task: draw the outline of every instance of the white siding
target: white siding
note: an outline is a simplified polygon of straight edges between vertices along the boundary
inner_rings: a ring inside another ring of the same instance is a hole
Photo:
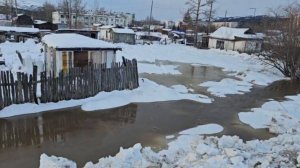
[[[116,58],[115,56],[115,52],[113,51],[107,51],[107,60],[106,64],[107,62],[107,67],[110,68],[112,63],[115,62]]]
[[[210,38],[209,41],[209,46],[207,47],[212,48],[216,48],[216,46],[217,40],[215,39]]]

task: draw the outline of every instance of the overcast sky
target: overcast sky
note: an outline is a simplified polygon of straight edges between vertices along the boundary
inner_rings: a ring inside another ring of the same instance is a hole
[[[224,16],[227,9],[227,16],[246,16],[254,14],[254,9],[249,8],[256,8],[256,14],[259,15],[266,14],[270,8],[275,8],[281,5],[286,5],[296,1],[300,2],[300,0],[217,0],[217,4],[215,6],[218,16]],[[151,0],[98,0],[100,6],[104,6],[106,9],[116,11],[121,11],[135,13],[138,20],[146,18],[150,13]],[[187,7],[184,3],[188,0],[154,0],[154,7],[153,16],[158,19],[163,20],[174,20],[176,21],[182,19],[183,14]],[[94,0],[87,0],[89,6],[91,9],[94,5]]]

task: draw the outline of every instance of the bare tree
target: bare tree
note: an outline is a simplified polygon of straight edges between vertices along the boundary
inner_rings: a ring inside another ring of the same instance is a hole
[[[204,16],[208,23],[207,26],[207,33],[208,35],[211,31],[211,26],[212,28],[211,23],[213,18],[216,12],[213,7],[213,6],[216,1],[217,0],[206,0],[206,3],[208,7],[208,9],[204,10]]]
[[[300,77],[299,70],[300,72],[300,10],[300,4],[294,4],[293,4],[283,8],[279,11],[276,11],[276,18],[265,22],[265,35],[266,33],[265,41],[264,50],[262,54],[261,54],[263,59],[267,64],[271,65],[276,68],[286,76],[295,79]]]
[[[75,24],[74,26],[76,29],[79,28],[80,24],[79,25],[78,19],[79,15],[83,13],[85,9],[86,5],[83,1],[84,0],[74,0],[72,7],[73,8],[72,10],[75,15]]]
[[[199,23],[200,19],[201,11],[201,7],[208,5],[206,4],[207,3],[203,4],[202,4],[204,0],[203,1],[201,0],[188,0],[186,3],[189,7],[190,14],[194,16],[193,22],[194,28],[194,46],[197,46],[198,36]]]
[[[51,3],[47,1],[45,1],[42,7],[38,10],[38,14],[39,16],[34,17],[36,18],[48,21],[48,22],[52,22],[52,14],[55,10],[56,12],[56,8],[55,5],[54,5]]]
[[[64,15],[65,15],[67,22],[68,27],[71,28],[72,28],[72,22],[71,18],[72,12],[71,4],[71,0],[61,0],[60,4],[59,2],[58,8],[63,14]]]

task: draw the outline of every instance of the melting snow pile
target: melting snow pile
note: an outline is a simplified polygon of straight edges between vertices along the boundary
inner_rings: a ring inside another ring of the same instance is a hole
[[[98,163],[94,164],[90,162],[86,164],[84,168],[104,168],[108,167],[121,168],[136,168],[159,167],[167,168],[170,167],[193,167],[197,168],[201,167],[206,168],[221,168],[225,167],[230,168],[266,167],[296,167],[299,162],[300,142],[300,135],[279,135],[278,137],[263,141],[255,140],[244,143],[243,141],[236,136],[224,136],[220,138],[214,137],[205,137],[197,135],[183,135],[169,144],[168,150],[163,150],[157,153],[148,147],[144,148],[139,144],[136,144],[133,148],[125,149],[121,148],[119,153],[114,157],[101,158]]]
[[[66,158],[51,156],[52,157],[45,155],[47,154],[42,154],[40,158],[40,168],[76,168],[77,166],[75,162],[65,159]]]
[[[284,133],[295,134],[300,133],[300,122],[299,124],[300,116],[300,94],[296,96],[287,96],[287,101],[280,102],[276,101],[271,101],[266,103],[260,108],[251,109],[254,112],[243,112],[239,113],[239,117],[241,121],[257,129],[260,128],[269,128],[269,131],[273,133],[278,133],[282,134]]]

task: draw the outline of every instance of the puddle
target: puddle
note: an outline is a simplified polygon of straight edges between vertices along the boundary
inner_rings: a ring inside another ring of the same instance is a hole
[[[201,65],[194,65],[181,63],[177,63],[166,61],[156,61],[155,64],[158,65],[174,65],[179,66],[178,69],[182,74],[183,75],[159,74],[148,74],[146,73],[140,74],[140,77],[146,78],[155,82],[162,85],[169,87],[175,85],[184,85],[189,88],[193,89],[195,93],[205,94],[209,94],[204,87],[200,87],[199,84],[200,84],[207,81],[220,81],[225,78],[233,78],[230,76],[228,76],[229,72],[225,72],[221,69],[223,68]]]
[[[265,129],[261,129],[255,130],[239,121],[237,114],[241,111],[248,111],[252,108],[259,107],[270,98],[281,100],[287,95],[294,95],[300,92],[300,83],[291,81],[281,81],[265,88],[256,88],[250,93],[243,95],[236,95],[225,98],[216,98],[212,104],[203,104],[191,101],[179,101],[152,103],[132,104],[123,107],[107,110],[91,112],[84,112],[77,108],[61,110],[54,112],[48,112],[0,120],[0,143],[1,147],[0,154],[0,167],[12,168],[15,167],[38,167],[39,163],[39,158],[42,153],[66,157],[77,162],[79,167],[83,166],[86,162],[91,161],[96,162],[101,157],[115,155],[119,150],[120,146],[127,148],[132,146],[137,143],[142,143],[143,146],[151,146],[157,151],[166,147],[167,140],[164,136],[173,135],[183,130],[199,125],[211,123],[216,123],[224,126],[224,131],[215,136],[228,135],[239,135],[243,140],[262,139],[268,139],[274,136]]]

